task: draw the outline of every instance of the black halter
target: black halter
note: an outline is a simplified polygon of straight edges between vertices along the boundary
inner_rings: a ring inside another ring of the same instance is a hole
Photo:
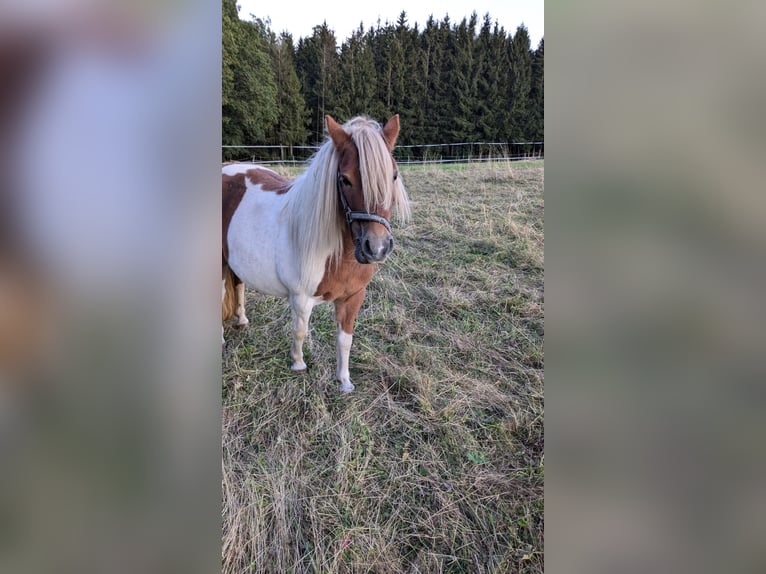
[[[384,217],[364,211],[352,211],[342,190],[342,176],[339,170],[337,177],[337,186],[338,192],[345,215],[346,222],[351,230],[352,221],[370,221],[378,223],[382,225],[391,233],[391,225]]]

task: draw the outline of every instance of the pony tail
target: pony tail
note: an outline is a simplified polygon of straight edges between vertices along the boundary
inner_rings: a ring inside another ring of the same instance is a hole
[[[225,321],[232,317],[234,313],[236,305],[236,298],[234,286],[234,274],[227,264],[223,264],[222,278],[224,282],[223,286],[222,301],[222,321]]]

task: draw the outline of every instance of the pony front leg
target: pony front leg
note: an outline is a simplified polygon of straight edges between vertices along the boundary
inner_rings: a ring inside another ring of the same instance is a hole
[[[308,365],[304,362],[303,351],[303,346],[307,333],[309,320],[314,303],[310,298],[304,295],[290,295],[290,301],[292,316],[292,332],[293,338],[291,346],[292,370],[297,372],[306,370]]]
[[[349,393],[355,388],[350,379],[349,366],[349,360],[353,337],[354,322],[365,296],[364,288],[345,300],[335,300],[335,311],[337,326],[336,348],[337,352],[337,365],[336,376],[340,384],[340,393]]]
[[[340,382],[340,393],[349,393],[355,388],[350,379],[349,364],[350,351],[353,339],[353,335],[345,332],[339,322],[336,339],[337,361],[336,379]]]

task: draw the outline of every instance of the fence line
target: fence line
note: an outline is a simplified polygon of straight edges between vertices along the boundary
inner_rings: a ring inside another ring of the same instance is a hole
[[[396,149],[403,148],[420,148],[439,147],[475,145],[494,146],[519,145],[543,145],[545,141],[537,141],[533,142],[462,142],[454,143],[430,144],[398,145]],[[230,149],[280,149],[284,148],[299,149],[310,149],[317,150],[322,146],[318,145],[307,145],[303,146],[297,145],[292,146],[290,145],[223,145],[220,147]]]
[[[397,160],[398,165],[448,164],[470,163],[483,162],[523,161],[545,159],[540,156],[534,156],[521,155],[517,156],[495,157],[456,158],[440,159],[402,160]],[[248,162],[261,164],[265,165],[270,164],[302,165],[308,160],[287,159],[265,160],[253,158]]]
[[[437,144],[418,144],[397,146],[393,154],[399,164],[446,163],[460,163],[474,161],[515,161],[531,159],[544,159],[544,141],[533,141],[529,142],[464,142]],[[255,163],[274,163],[297,164],[305,163],[320,146],[316,145],[244,145],[240,146],[224,145],[224,159],[230,160],[234,159],[243,160],[242,154],[238,154],[232,150],[258,150],[248,152],[249,160]]]
[[[321,147],[319,145],[309,146],[301,146],[297,145],[293,146],[287,145],[222,145],[221,148],[232,149],[299,149],[308,149],[317,150]]]

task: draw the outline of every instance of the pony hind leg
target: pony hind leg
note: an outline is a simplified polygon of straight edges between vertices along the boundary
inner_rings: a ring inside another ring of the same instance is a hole
[[[224,259],[222,266],[222,346],[225,346],[224,329],[224,324],[232,315],[236,316],[236,327],[242,327],[247,325],[248,321],[245,315],[245,310],[244,306],[245,302],[244,284],[229,267]]]
[[[340,384],[340,393],[349,393],[355,388],[350,379],[349,365],[350,351],[353,340],[354,323],[365,296],[365,288],[344,300],[335,300],[335,311],[337,327],[336,347],[337,355],[337,362],[336,377]]]
[[[236,326],[240,328],[245,327],[249,324],[245,311],[245,285],[240,279],[238,283],[235,280],[236,292],[236,296],[237,304],[234,313],[236,317]]]
[[[292,333],[291,356],[292,360],[291,369],[297,372],[301,372],[307,369],[303,354],[303,346],[308,330],[308,324],[314,303],[311,298],[304,295],[294,295],[290,295],[290,302],[292,318]]]

